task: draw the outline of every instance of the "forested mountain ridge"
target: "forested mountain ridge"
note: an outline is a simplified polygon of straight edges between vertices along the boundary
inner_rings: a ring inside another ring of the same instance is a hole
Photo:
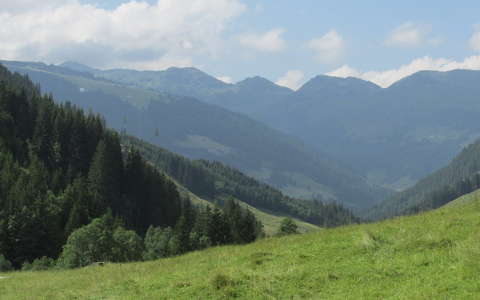
[[[16,266],[42,256],[57,257],[68,236],[76,229],[111,210],[123,219],[128,227],[144,233],[149,226],[174,226],[181,213],[181,201],[173,183],[143,162],[137,151],[129,151],[124,163],[118,137],[115,133],[106,129],[103,120],[98,116],[86,115],[80,110],[68,104],[60,106],[54,104],[52,98],[41,95],[39,90],[27,79],[17,74],[10,74],[4,67],[0,67],[0,252],[6,255]]]
[[[401,215],[413,214],[437,208],[457,198],[480,188],[480,139],[474,143],[469,145],[446,166],[425,177],[412,187],[394,195],[372,208],[365,211],[364,215],[372,219],[381,219]]]
[[[189,98],[169,95],[97,78],[90,74],[60,67],[34,63],[4,62],[7,67],[13,70],[27,74],[47,92],[52,92],[56,99],[68,100],[75,104],[103,115],[106,119],[109,126],[139,137],[147,141],[194,159],[203,159],[221,161],[279,189],[286,194],[301,198],[314,198],[327,201],[335,200],[351,208],[359,209],[373,205],[384,198],[389,192],[374,185],[367,184],[366,180],[338,164],[330,158],[304,146],[299,140],[283,134],[245,116]]]
[[[223,204],[228,199],[233,198],[261,210],[277,215],[294,217],[319,226],[328,227],[352,223],[359,221],[352,213],[335,203],[326,203],[296,199],[286,196],[277,190],[271,187],[243,174],[239,171],[218,162],[212,162],[204,160],[191,160],[133,137],[122,135],[122,144],[137,149],[144,158],[158,168],[173,178],[196,195],[213,203]]]

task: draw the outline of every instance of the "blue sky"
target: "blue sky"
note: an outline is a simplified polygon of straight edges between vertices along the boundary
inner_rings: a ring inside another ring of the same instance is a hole
[[[238,81],[250,76],[259,75],[288,86],[295,88],[317,74],[329,74],[342,77],[355,76],[386,86],[399,79],[421,69],[446,70],[457,68],[480,69],[480,1],[373,1],[269,0],[264,1],[242,0],[163,0],[144,3],[122,0],[46,0],[39,5],[36,0],[19,0],[0,8],[0,22],[13,26],[0,32],[3,43],[0,47],[0,59],[37,60],[55,64],[67,60],[74,60],[101,68],[125,67],[140,69],[162,69],[172,66],[195,66],[226,81]]]

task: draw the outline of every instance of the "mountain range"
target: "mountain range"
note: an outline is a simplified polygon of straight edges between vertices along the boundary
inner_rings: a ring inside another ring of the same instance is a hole
[[[199,70],[192,68],[172,68],[164,71],[103,70],[89,70],[94,76],[164,92],[191,96],[208,103],[218,105],[232,111],[243,113],[274,128],[299,139],[307,145],[349,166],[357,173],[367,178],[370,183],[377,184],[397,190],[403,190],[447,163],[467,145],[475,140],[479,135],[480,124],[475,121],[480,108],[478,103],[480,71],[457,70],[448,72],[422,71],[405,78],[384,89],[370,82],[355,78],[340,78],[322,75],[314,77],[296,91],[281,87],[263,78],[253,77],[234,84],[227,84]],[[73,67],[67,62],[66,67]]]
[[[221,107],[194,99],[191,95],[181,96],[147,87],[121,82],[119,78],[101,78],[89,68],[75,65],[76,69],[38,63],[3,61],[4,65],[11,70],[27,75],[35,82],[41,85],[44,92],[52,93],[55,99],[67,100],[74,104],[104,116],[108,126],[141,138],[154,144],[194,159],[217,160],[239,169],[251,176],[276,187],[291,196],[329,201],[335,200],[353,209],[362,209],[376,204],[389,194],[388,190],[370,183],[330,157],[320,153],[296,138],[285,134],[247,116],[229,111]],[[188,74],[199,74],[195,69],[175,69],[171,71],[183,73],[176,80],[186,80],[185,85],[196,86],[194,78]],[[177,78],[170,74],[165,78]],[[218,83],[215,78],[210,85]]]

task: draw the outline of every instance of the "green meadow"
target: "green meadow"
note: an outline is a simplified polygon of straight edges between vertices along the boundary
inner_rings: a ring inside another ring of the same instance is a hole
[[[249,245],[217,247],[176,257],[147,262],[124,264],[110,264],[66,271],[60,270],[37,272],[17,272],[0,274],[0,299],[215,299],[480,299],[480,191],[463,197],[440,209],[419,215],[398,218],[377,223],[348,226],[283,237],[275,237],[264,239]]]

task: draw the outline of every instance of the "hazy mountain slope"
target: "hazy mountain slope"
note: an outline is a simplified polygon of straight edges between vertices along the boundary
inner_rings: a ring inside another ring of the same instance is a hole
[[[190,98],[166,95],[150,90],[129,87],[121,84],[94,78],[91,74],[80,73],[64,68],[40,64],[5,62],[6,66],[13,70],[26,73],[46,91],[54,94],[56,99],[64,99],[105,116],[108,125],[119,130],[125,129],[128,133],[192,158],[199,158],[222,161],[280,189],[290,195],[302,197],[316,197],[326,199],[337,199],[350,207],[359,208],[373,205],[384,197],[385,191],[376,187],[368,185],[365,180],[355,175],[331,161],[322,157],[306,147],[299,141],[244,116]]]
[[[296,136],[309,145],[353,167],[355,171],[367,177],[369,181],[399,189],[404,189],[449,161],[467,144],[479,136],[480,124],[474,121],[479,111],[480,76],[478,71],[420,72],[405,78],[385,90],[369,82],[354,78],[340,78],[325,76],[318,76],[312,79],[296,92],[277,86],[263,78],[251,78],[233,85],[224,83],[196,69],[173,68],[165,71],[155,72],[139,72],[126,70],[94,71],[95,76],[174,93],[193,96],[203,101],[220,105],[230,110],[242,112],[288,134]],[[194,89],[187,88],[194,81]]]
[[[425,214],[385,221],[380,223],[350,226],[319,231],[314,233],[267,239],[245,246],[217,247],[172,258],[143,263],[125,264],[108,264],[102,267],[89,267],[72,271],[20,272],[4,274],[2,294],[4,299],[33,298],[66,299],[74,297],[83,298],[109,298],[120,299],[145,298],[190,299],[194,298],[217,299],[293,299],[297,298],[314,299],[477,299],[480,292],[478,277],[480,244],[479,237],[480,193],[476,192],[456,201],[451,205]]]
[[[458,196],[469,192],[480,187],[480,140],[467,147],[458,155],[445,167],[420,180],[416,185],[392,196],[373,208],[365,211],[365,215],[373,219],[384,218],[413,213],[424,210],[432,209],[452,200]]]
[[[162,71],[139,71],[122,69],[106,70],[98,70],[76,63],[68,62],[61,65],[67,68],[83,72],[87,71],[97,77],[140,87],[173,94],[193,97],[208,103],[218,105],[232,111],[244,113],[255,116],[262,111],[277,103],[281,99],[293,93],[293,91],[287,88],[279,86],[264,78],[258,76],[246,79],[235,84],[227,84],[195,68],[172,68]]]
[[[279,105],[269,107],[260,118],[273,127],[297,136],[305,142],[318,148],[351,165],[357,170],[362,171],[371,181],[395,186],[400,188],[428,174],[445,164],[467,144],[475,139],[480,133],[480,123],[476,122],[476,117],[480,111],[480,71],[453,71],[448,73],[434,72],[420,72],[404,79],[386,89],[382,89],[370,83],[358,79],[350,78],[345,79],[320,76],[313,79],[292,95],[282,100]]]

